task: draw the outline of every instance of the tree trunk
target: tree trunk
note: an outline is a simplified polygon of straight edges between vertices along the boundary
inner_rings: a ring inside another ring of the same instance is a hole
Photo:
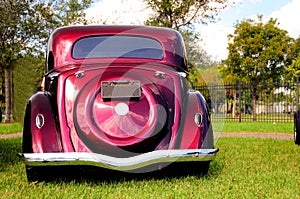
[[[15,108],[14,103],[14,95],[15,97],[14,92],[14,77],[12,69],[11,71],[10,69],[11,73],[10,71],[11,75],[11,82],[10,80],[11,86],[10,85],[11,95],[11,117],[15,122],[14,111],[14,106]]]
[[[1,123],[3,120],[2,116],[3,114],[3,106],[4,102],[5,90],[5,78],[4,71],[2,65],[0,65],[1,69],[1,88],[0,103],[0,107],[1,113],[0,111],[1,115]]]
[[[11,85],[11,70],[9,69],[4,69],[5,75],[5,106],[6,104],[5,109],[5,123],[9,123],[11,118],[12,103],[11,100],[11,90],[12,92]]]
[[[252,98],[252,102],[253,108],[252,112],[253,116],[253,121],[256,121],[257,117],[256,119],[256,98],[257,90],[256,85],[253,85],[252,94],[251,92]]]

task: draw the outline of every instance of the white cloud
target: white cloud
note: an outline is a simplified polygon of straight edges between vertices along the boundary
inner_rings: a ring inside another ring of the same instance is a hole
[[[148,19],[149,15],[151,14],[151,10],[147,8],[147,6],[144,1],[138,0],[103,0],[96,3],[90,8],[86,11],[86,16],[88,20],[92,20],[92,23],[103,24],[119,24],[126,25],[124,24],[140,25],[144,24],[144,21]]]
[[[227,35],[232,33],[233,32],[233,28],[225,25],[221,23],[217,23],[215,24],[210,24],[206,26],[201,26],[202,30],[201,33],[201,38],[203,39],[202,44],[204,45],[203,47],[208,54],[211,55],[214,60],[217,60],[226,59],[226,58],[228,54],[227,49]]]
[[[297,22],[298,19],[300,19],[300,10],[299,12],[300,5],[300,1],[298,0],[293,0],[293,1],[289,3],[283,7],[279,10],[274,12],[270,15],[270,17],[275,18],[277,18],[279,23],[280,23],[279,27],[288,31],[290,36],[296,38],[298,38],[300,35],[300,27]]]
[[[210,56],[216,60],[222,60],[227,58],[228,53],[227,48],[228,44],[227,35],[233,33],[234,29],[234,21],[232,21],[230,25],[223,21],[214,24],[210,24],[207,26],[202,26],[201,34],[205,45],[204,48]],[[300,35],[300,27],[297,23],[296,20],[300,18],[300,10],[299,12],[300,4],[300,0],[294,0],[277,10],[270,14],[270,16],[265,16],[266,21],[271,18],[277,18],[279,23],[279,27],[285,30],[287,30],[289,35],[297,39]],[[263,0],[239,0],[238,3],[244,2],[243,3],[249,2],[256,3]],[[257,13],[254,13],[250,16],[245,17],[247,18],[252,18],[257,19]],[[239,5],[239,7],[243,7],[243,4]],[[241,11],[248,8],[243,8]],[[245,20],[243,19],[237,19],[240,20]]]
[[[142,0],[103,0],[94,4],[91,8],[87,10],[87,18],[94,20],[94,23],[103,24],[129,24],[142,25],[152,12]],[[197,26],[197,29],[200,30],[203,41],[201,44],[207,53],[211,55],[213,59],[218,60],[226,59],[228,54],[227,49],[228,42],[227,35],[233,33],[234,29],[234,24],[236,21],[223,21],[227,19],[224,19],[216,23],[209,24],[205,26]],[[265,16],[267,20],[271,17],[277,18],[280,23],[280,28],[287,30],[290,36],[297,38],[300,34],[300,27],[295,21],[300,18],[300,0],[293,0],[278,10],[273,12],[270,16]],[[240,16],[246,8],[246,3],[255,4],[265,0],[228,0],[236,3],[228,7],[226,11],[231,11],[230,8],[236,6],[240,9],[234,9],[234,13],[229,13],[231,20],[234,20],[233,16]],[[250,16],[246,16],[245,18],[257,17],[257,13],[254,13]],[[234,19],[237,20],[244,20],[244,18]]]

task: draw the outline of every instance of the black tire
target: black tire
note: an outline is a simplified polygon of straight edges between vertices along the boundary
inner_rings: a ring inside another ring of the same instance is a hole
[[[199,167],[200,173],[202,175],[206,175],[208,173],[210,164],[210,161],[204,161],[206,162],[202,162]]]
[[[30,166],[26,165],[26,169],[27,181],[30,182],[36,182],[34,183],[43,182],[49,182],[55,180],[57,176],[58,173],[58,175],[60,174],[58,169],[60,169],[61,168],[57,167],[52,168],[51,166]]]
[[[178,162],[174,164],[171,165],[171,170],[167,168],[165,168],[169,170],[174,174],[176,174],[180,176],[193,175],[200,176],[204,176],[208,173],[209,169],[210,161],[204,161],[202,162]]]
[[[38,170],[38,168],[29,166],[26,165],[26,173],[28,182],[40,182],[41,180],[39,176],[40,176]]]
[[[295,144],[300,145],[300,110],[298,110],[294,115],[294,140]]]
[[[210,161],[204,161],[202,162],[197,162],[191,163],[191,166],[190,164],[192,171],[191,173],[195,175],[205,176],[208,172],[209,171]]]

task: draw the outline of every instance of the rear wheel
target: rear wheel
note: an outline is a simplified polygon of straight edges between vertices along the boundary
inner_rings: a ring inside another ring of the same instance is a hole
[[[179,176],[194,175],[199,176],[203,176],[207,174],[209,169],[210,161],[204,161],[200,162],[177,162],[172,164],[168,167],[165,169],[172,174],[179,175]]]
[[[210,161],[202,161],[204,162],[199,162],[193,163],[196,165],[192,166],[192,167],[194,174],[200,175],[202,176],[207,174],[209,169],[210,163]]]
[[[294,140],[295,144],[300,145],[300,110],[298,110],[294,115]]]
[[[28,182],[37,182],[41,181],[41,177],[39,176],[43,176],[41,174],[41,172],[40,172],[38,167],[34,167],[28,166],[26,164],[26,173]]]

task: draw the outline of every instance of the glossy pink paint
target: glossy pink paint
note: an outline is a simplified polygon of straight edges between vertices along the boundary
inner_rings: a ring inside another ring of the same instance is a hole
[[[201,148],[207,130],[210,123],[209,118],[199,125],[195,124],[194,117],[198,113],[205,117],[209,117],[206,108],[202,99],[198,97],[199,93],[190,89],[184,77],[187,73],[187,69],[184,45],[180,34],[172,29],[140,26],[75,26],[61,28],[54,31],[49,40],[48,44],[45,89],[45,93],[52,93],[55,97],[51,99],[52,104],[48,103],[46,108],[41,105],[45,99],[31,99],[31,135],[33,152],[37,153],[48,152],[95,152],[100,153],[102,150],[109,154],[109,151],[114,151],[116,147],[125,148],[137,153],[161,149],[197,149]],[[160,42],[163,49],[163,56],[161,60],[137,58],[111,58],[73,59],[72,54],[72,46],[79,38],[98,35],[116,35],[114,34],[140,36],[152,38]],[[106,100],[102,98],[101,82],[106,81],[139,81],[141,85],[141,96],[138,100],[126,99],[118,99]],[[39,129],[35,128],[34,115],[44,114],[46,127]]]

